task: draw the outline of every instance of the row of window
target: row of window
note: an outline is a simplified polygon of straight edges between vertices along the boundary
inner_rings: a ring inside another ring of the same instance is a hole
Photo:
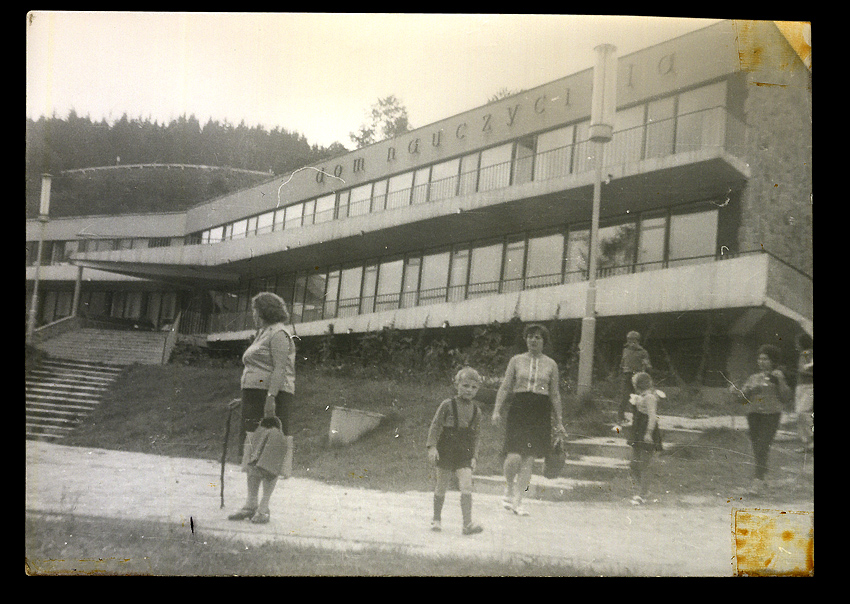
[[[572,225],[562,230],[519,234],[495,241],[460,244],[450,248],[373,261],[351,266],[330,267],[312,272],[288,273],[252,280],[248,289],[238,293],[215,293],[211,331],[230,331],[250,328],[247,311],[250,298],[259,291],[272,291],[283,297],[291,307],[294,322],[304,322],[444,302],[451,302],[494,294],[555,285],[587,279],[589,243],[589,225]],[[648,213],[639,217],[600,226],[597,268],[601,276],[656,269],[686,263],[713,259],[716,249],[719,213],[714,211]]]
[[[588,139],[589,120],[519,139],[477,152],[246,218],[197,233],[189,239],[190,243],[208,244],[294,228],[516,185],[532,181],[542,181],[592,170],[594,158]],[[724,144],[725,127],[729,117],[724,107],[726,103],[726,83],[723,81],[618,111],[614,139],[606,146],[605,165],[616,165]]]
[[[79,252],[91,252],[164,247],[184,245],[184,237],[155,237],[153,238],[109,238],[66,240],[51,240],[43,242],[41,261],[42,266],[68,263],[73,254]],[[26,266],[32,266],[36,264],[38,256],[38,241],[26,241]]]
[[[166,323],[172,322],[176,316],[178,304],[177,294],[173,292],[162,292],[105,290],[81,291],[79,303],[81,314],[91,318],[101,317],[138,320],[142,320],[157,328]],[[48,290],[42,295],[38,316],[40,326],[72,315],[73,292],[64,290]]]

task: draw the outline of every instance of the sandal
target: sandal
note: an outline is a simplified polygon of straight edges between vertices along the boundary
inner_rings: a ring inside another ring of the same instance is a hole
[[[269,523],[270,519],[270,514],[268,513],[257,511],[253,516],[250,521],[254,524],[265,524]]]
[[[248,508],[244,507],[234,513],[228,516],[228,520],[236,521],[241,520],[252,518],[255,514],[257,508]]]

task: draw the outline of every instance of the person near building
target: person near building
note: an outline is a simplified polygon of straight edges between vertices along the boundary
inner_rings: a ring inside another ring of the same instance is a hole
[[[632,447],[632,459],[630,465],[630,471],[634,492],[631,502],[634,505],[641,505],[646,503],[649,497],[651,477],[651,464],[655,453],[662,451],[662,440],[657,411],[658,405],[658,395],[651,377],[645,372],[636,372],[632,379],[635,392],[631,397],[632,403],[635,408],[629,443]]]
[[[522,499],[530,483],[534,460],[545,456],[552,446],[552,416],[555,421],[555,430],[559,438],[566,437],[566,432],[563,423],[559,370],[556,362],[544,353],[544,347],[550,340],[549,331],[541,324],[530,324],[523,330],[527,351],[512,357],[509,361],[501,384],[497,392],[491,420],[495,425],[501,422],[503,408],[507,400],[511,400],[505,421],[505,435],[503,451],[505,457],[503,468],[506,481],[506,490],[502,503],[505,508],[520,516],[527,516],[528,512],[522,505]]]
[[[620,398],[618,412],[618,422],[623,425],[626,421],[626,412],[634,413],[634,406],[630,401],[631,395],[635,393],[632,378],[637,372],[647,372],[652,369],[649,354],[640,344],[641,335],[636,331],[630,331],[627,335],[620,362]]]
[[[442,511],[451,476],[457,476],[460,493],[460,502],[463,522],[462,535],[470,535],[482,532],[483,528],[472,521],[472,499],[473,473],[476,466],[480,439],[481,411],[474,400],[482,384],[482,378],[476,370],[470,367],[464,367],[458,371],[454,379],[456,395],[441,402],[431,423],[426,443],[429,461],[436,466],[436,478],[433,502],[432,530],[441,531]]]
[[[251,304],[257,332],[252,342],[244,352],[242,358],[244,368],[241,377],[241,396],[243,429],[245,436],[243,452],[243,467],[247,475],[247,498],[242,508],[227,518],[231,520],[249,520],[256,524],[267,524],[270,519],[270,499],[280,476],[289,477],[292,471],[293,437],[291,433],[290,416],[295,390],[295,346],[293,338],[285,326],[289,321],[289,314],[283,299],[270,292],[261,292],[252,298]],[[270,471],[249,462],[256,457],[253,447],[260,445],[253,438],[262,421],[278,417],[284,437],[286,448],[279,468]],[[261,486],[263,493],[260,499]]]

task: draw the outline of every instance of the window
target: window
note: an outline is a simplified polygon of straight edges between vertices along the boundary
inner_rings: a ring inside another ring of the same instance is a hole
[[[639,243],[636,269],[640,271],[653,270],[663,267],[667,220],[665,216],[642,217],[640,222]]]
[[[349,216],[356,216],[370,213],[371,207],[372,184],[371,183],[352,188],[350,196],[350,205]]]
[[[545,180],[569,175],[572,159],[574,129],[573,125],[540,134],[537,138],[536,157],[534,169],[534,181]]]
[[[272,231],[274,222],[274,211],[268,212],[257,217],[257,223],[256,228],[257,234],[262,234],[267,233]]]
[[[594,161],[595,145],[590,142],[589,137],[589,128],[590,124],[589,120],[575,124],[576,134],[575,132],[576,140],[574,155],[574,173],[583,173],[594,169],[595,165]]]
[[[430,173],[430,167],[418,169],[414,173],[414,179],[412,187],[412,195],[411,204],[417,204],[428,202],[428,196]]]
[[[535,136],[526,136],[516,141],[514,155],[512,181],[512,185],[518,185],[531,181],[534,162],[535,150]]]
[[[302,227],[304,204],[302,203],[292,205],[285,207],[284,229],[287,230]]]
[[[417,257],[411,257],[406,260],[403,281],[403,289],[401,303],[401,308],[409,308],[417,305],[421,262],[421,258]]]
[[[698,263],[713,260],[716,250],[718,223],[718,210],[713,210],[705,212],[673,215],[670,220],[669,266]]]
[[[253,236],[257,234],[257,230],[258,218],[257,216],[253,216],[248,218],[247,234],[249,236]]]
[[[485,246],[473,248],[471,254],[469,278],[469,298],[498,292],[502,263],[503,244],[500,242]]]
[[[248,223],[247,219],[245,219],[234,222],[232,226],[233,229],[232,234],[232,239],[238,239],[246,237],[247,233],[247,227]]]
[[[449,290],[449,301],[453,302],[462,300],[466,298],[466,289],[469,266],[469,250],[464,248],[453,250],[451,260]]]
[[[510,182],[511,167],[511,163],[513,151],[513,144],[509,143],[500,146],[485,150],[481,152],[479,182],[478,191],[485,191],[509,186]]]
[[[307,321],[318,320],[322,318],[322,312],[327,276],[323,273],[318,272],[308,274],[306,278],[306,283],[302,316],[302,321]]]
[[[303,225],[306,226],[314,224],[315,220],[315,212],[316,200],[311,200],[304,202]]]
[[[509,241],[505,248],[505,255],[503,272],[502,277],[502,292],[520,291],[523,287],[523,278],[525,259],[525,240],[519,240]]]
[[[406,206],[410,204],[410,199],[413,182],[413,171],[388,178],[388,190],[386,208],[392,209]]]
[[[590,234],[588,229],[570,230],[567,245],[565,274],[566,282],[574,282],[586,279],[589,262],[588,254],[589,252],[589,238]]]
[[[340,278],[341,270],[333,270],[328,273],[327,282],[327,287],[325,295],[323,318],[333,318],[337,316],[337,310]]]
[[[342,317],[357,315],[360,304],[360,300],[363,266],[356,266],[344,269],[341,271],[338,315]]]
[[[598,235],[598,249],[597,276],[608,276],[627,273],[631,272],[635,257],[636,233],[636,223],[626,223],[624,224],[600,227]]]
[[[373,184],[371,211],[374,212],[383,211],[386,207],[386,201],[388,180],[381,180],[374,183]]]
[[[286,208],[284,207],[276,210],[274,216],[273,226],[272,231],[278,231],[283,230]]]
[[[347,190],[340,191],[337,197],[336,212],[336,219],[346,219],[349,215],[349,210],[350,190],[346,189]]]
[[[458,181],[458,177],[460,166],[460,159],[456,159],[434,165],[431,171],[430,198],[432,201],[436,201],[456,196],[457,191]]]
[[[662,157],[673,153],[673,135],[675,128],[675,97],[670,97],[651,102],[647,106],[646,144],[645,158]]]
[[[299,322],[303,320],[304,301],[306,292],[307,276],[301,272],[296,275],[292,307],[292,322]]]
[[[438,302],[444,302],[446,299],[450,257],[449,251],[435,254],[425,255],[422,259],[420,293],[420,304],[424,304]]]
[[[363,283],[361,297],[361,304],[360,313],[370,313],[374,311],[375,305],[375,296],[377,284],[378,264],[373,264],[365,266],[363,277]]]
[[[398,308],[399,304],[399,298],[402,286],[403,264],[403,260],[400,259],[381,263],[379,268],[375,310],[378,311]]]
[[[459,195],[468,195],[476,192],[478,187],[478,171],[480,156],[479,152],[462,157],[460,168],[461,172],[460,176]]]
[[[316,201],[315,218],[315,222],[319,223],[333,220],[336,200],[336,195],[332,193],[319,198]]]
[[[617,112],[615,118],[615,129],[611,143],[605,147],[605,165],[620,165],[641,160],[642,156],[644,129],[643,130],[644,121],[645,105],[641,105]]]
[[[707,147],[722,145],[723,120],[724,114],[720,108],[724,107],[726,103],[726,82],[720,82],[680,94],[677,111],[678,118],[676,128],[676,153],[696,150]]]
[[[526,262],[525,284],[527,288],[531,288],[559,284],[561,280],[564,250],[564,236],[560,233],[529,238]]]

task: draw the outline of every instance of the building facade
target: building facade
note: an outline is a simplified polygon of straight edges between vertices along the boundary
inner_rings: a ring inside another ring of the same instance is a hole
[[[725,21],[618,59],[617,106],[613,139],[598,158],[589,139],[593,70],[588,69],[270,181],[174,214],[61,218],[43,224],[49,266],[40,266],[41,324],[69,315],[75,303],[87,314],[146,319],[157,329],[180,318],[181,332],[204,334],[211,343],[246,339],[252,331],[248,301],[257,291],[276,291],[290,304],[297,333],[303,338],[334,332],[362,333],[390,326],[403,330],[481,325],[512,320],[554,322],[578,329],[585,309],[592,196],[596,162],[603,164],[597,279],[597,336],[620,345],[627,330],[636,329],[666,343],[664,354],[685,355],[711,347],[711,364],[717,374],[746,361],[758,344],[768,341],[790,346],[796,332],[812,330],[813,304],[812,255],[811,74],[773,23]],[[28,221],[27,243],[34,246],[42,224]],[[27,266],[28,285],[36,267]],[[77,234],[98,232],[94,240]]]

